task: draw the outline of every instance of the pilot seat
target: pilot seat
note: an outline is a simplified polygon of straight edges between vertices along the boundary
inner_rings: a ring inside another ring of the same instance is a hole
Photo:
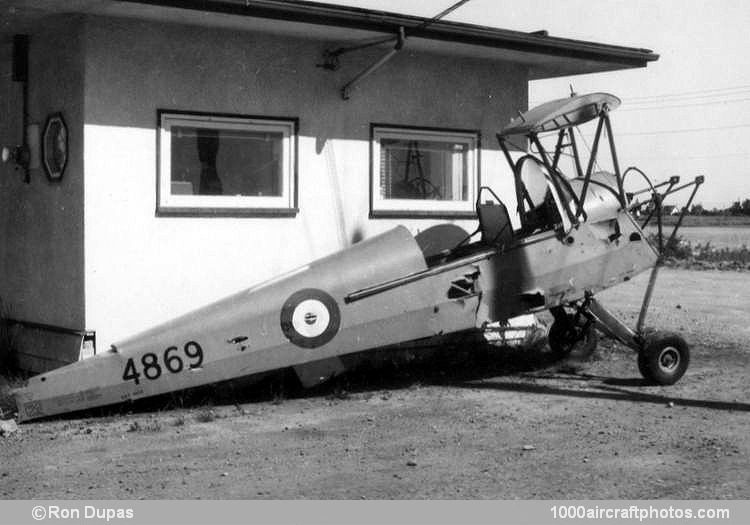
[[[513,230],[508,211],[504,204],[490,188],[482,187],[477,200],[476,209],[481,235],[481,241],[485,244],[498,247],[507,246],[511,244],[513,240]],[[494,197],[494,201],[489,201],[481,202],[482,191],[488,191]]]

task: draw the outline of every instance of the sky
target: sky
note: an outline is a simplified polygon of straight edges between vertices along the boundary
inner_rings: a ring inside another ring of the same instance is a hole
[[[577,93],[603,91],[622,98],[623,104],[611,115],[621,167],[636,165],[654,179],[663,180],[672,175],[680,175],[684,182],[702,174],[707,180],[695,200],[708,208],[729,206],[734,200],[750,198],[750,1],[737,0],[471,0],[444,18],[450,20],[522,31],[547,30],[554,36],[651,49],[661,57],[657,62],[639,69],[536,81],[529,84],[529,101],[533,104],[568,96],[571,84]],[[324,0],[329,3],[431,17],[454,4],[457,0]]]

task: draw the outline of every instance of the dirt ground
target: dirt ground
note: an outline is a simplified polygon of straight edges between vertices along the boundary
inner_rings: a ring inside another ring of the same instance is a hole
[[[105,416],[88,415],[23,424],[18,432],[0,439],[0,497],[7,499],[52,498],[133,499],[137,498],[224,499],[316,499],[629,498],[750,498],[750,272],[707,272],[663,269],[648,325],[681,332],[692,346],[692,363],[685,377],[673,387],[644,386],[633,353],[612,341],[602,340],[596,353],[588,359],[549,364],[541,353],[496,349],[468,354],[468,348],[450,349],[429,359],[372,373],[353,374],[315,392],[283,392],[272,384],[243,393],[188,402],[187,408],[165,409],[163,403]],[[598,295],[606,305],[634,325],[646,278],[642,277]]]

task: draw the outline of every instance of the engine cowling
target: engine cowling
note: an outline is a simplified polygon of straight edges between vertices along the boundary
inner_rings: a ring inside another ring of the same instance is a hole
[[[583,207],[586,217],[587,222],[594,223],[611,220],[616,218],[621,206],[618,196],[618,186],[616,176],[612,173],[601,171],[592,174],[590,180],[586,193],[585,200]],[[577,178],[569,181],[571,188],[578,198],[580,199],[585,179]],[[575,202],[570,202],[571,209],[576,209]]]

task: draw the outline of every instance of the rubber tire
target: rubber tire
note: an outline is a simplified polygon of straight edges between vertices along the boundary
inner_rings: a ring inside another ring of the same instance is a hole
[[[659,385],[671,385],[677,382],[684,374],[688,367],[690,359],[689,347],[684,339],[675,333],[665,332],[656,332],[646,337],[643,348],[638,355],[638,368],[643,377],[651,383]],[[676,362],[665,364],[664,359],[676,359]]]
[[[569,356],[574,349],[580,349],[584,357],[591,355],[596,350],[598,343],[598,333],[592,324],[589,325],[587,332],[583,337],[571,342],[566,336],[565,331],[565,327],[555,319],[548,332],[548,344],[555,359],[563,359]],[[574,314],[567,314],[569,322],[572,323],[574,318]]]

